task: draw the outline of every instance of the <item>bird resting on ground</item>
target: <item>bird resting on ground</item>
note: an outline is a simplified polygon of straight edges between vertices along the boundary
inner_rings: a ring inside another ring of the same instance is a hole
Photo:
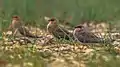
[[[9,27],[9,29],[11,29],[14,37],[18,31],[21,35],[28,37],[37,38],[39,38],[43,36],[38,36],[31,33],[30,32],[27,28],[26,29],[24,25],[23,25],[21,20],[19,16],[13,16],[12,18],[12,22]]]
[[[60,38],[67,40],[73,39],[73,34],[64,28],[58,25],[57,22],[58,24],[57,19],[53,18],[52,18],[48,20],[49,23],[47,25],[47,31],[55,37],[59,39],[62,39]]]
[[[82,25],[77,25],[79,26],[76,26],[73,32],[73,35],[75,39],[76,40],[81,43],[109,43],[111,41],[115,41],[113,40],[104,40],[104,38],[101,38],[97,36],[93,33],[88,30],[87,28]]]

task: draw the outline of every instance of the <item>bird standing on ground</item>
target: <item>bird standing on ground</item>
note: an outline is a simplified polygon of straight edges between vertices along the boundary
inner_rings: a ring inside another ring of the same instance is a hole
[[[25,29],[25,27],[22,23],[22,21],[19,16],[13,16],[12,18],[12,22],[9,27],[9,29],[11,29],[14,37],[18,31],[21,35],[28,37],[37,38],[42,37],[40,36],[34,35],[31,33],[30,32],[26,27]]]
[[[47,31],[55,37],[59,39],[62,39],[60,38],[64,39],[69,40],[73,38],[73,34],[69,32],[69,31],[62,27],[61,27],[57,24],[57,20],[54,18],[52,18],[47,21],[49,22],[47,26]]]
[[[79,25],[75,27],[73,34],[74,38],[78,41],[82,43],[104,43],[104,42],[103,38],[98,37],[93,33],[88,30],[88,29],[81,25]]]

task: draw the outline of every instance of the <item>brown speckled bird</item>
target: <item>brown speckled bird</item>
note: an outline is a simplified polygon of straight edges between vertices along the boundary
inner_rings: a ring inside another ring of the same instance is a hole
[[[16,16],[13,16],[12,19],[12,21],[9,27],[10,30],[11,28],[13,35],[14,37],[18,31],[19,28],[22,27],[22,24],[20,20],[20,17]]]
[[[47,21],[49,22],[47,26],[47,31],[55,37],[59,39],[62,39],[60,38],[68,40],[73,39],[73,34],[69,32],[69,31],[62,27],[57,24],[57,20],[54,18],[52,18]]]
[[[21,35],[28,37],[37,38],[41,37],[43,36],[32,35],[34,34],[30,33],[28,29],[24,27],[26,26],[22,25],[22,22],[19,16],[13,16],[12,18],[12,22],[10,26],[9,25],[9,29],[11,29],[14,37],[18,31]]]
[[[82,43],[104,43],[104,42],[103,38],[98,37],[93,33],[88,30],[88,29],[81,25],[79,25],[75,27],[73,34],[74,38],[78,41]]]

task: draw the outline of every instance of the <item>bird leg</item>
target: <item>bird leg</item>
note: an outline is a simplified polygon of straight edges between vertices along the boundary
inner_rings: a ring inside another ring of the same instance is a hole
[[[16,29],[15,30],[12,35],[14,36],[12,37],[15,37],[18,31],[18,28]]]
[[[73,40],[70,36],[69,34],[68,34],[58,26],[61,31],[65,34],[64,37],[67,36],[73,41]]]

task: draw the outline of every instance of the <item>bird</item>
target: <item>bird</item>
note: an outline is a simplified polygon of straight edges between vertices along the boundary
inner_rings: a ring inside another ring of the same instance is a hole
[[[30,32],[22,23],[22,21],[19,16],[13,16],[12,19],[12,21],[9,27],[9,29],[11,29],[14,37],[18,31],[21,35],[28,37],[35,38],[41,38],[42,36],[33,35],[31,32],[30,34]]]
[[[104,40],[104,38],[99,37],[95,35],[94,33],[90,32],[85,26],[82,25],[77,25],[74,30],[74,28],[73,35],[76,41],[80,42],[80,43],[106,43],[107,41],[110,41],[110,40]],[[113,40],[113,41],[115,41]],[[112,41],[112,40],[111,40]]]
[[[12,20],[11,24],[10,24],[8,29],[11,30],[12,30],[13,36],[17,34],[16,33],[18,32],[18,30],[22,25],[21,20],[20,22],[20,17],[16,16],[14,16],[13,15]]]
[[[51,34],[56,38],[60,39],[71,40],[73,38],[73,34],[66,29],[58,25],[58,22],[56,18],[50,18],[48,21],[47,28],[47,32]]]

